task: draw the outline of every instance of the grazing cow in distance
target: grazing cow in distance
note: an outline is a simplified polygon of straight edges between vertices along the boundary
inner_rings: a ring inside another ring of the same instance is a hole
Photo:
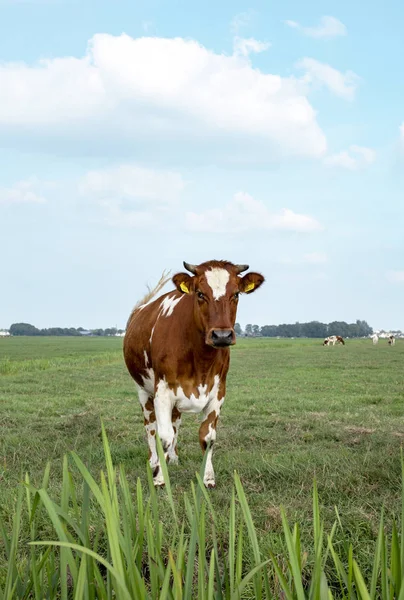
[[[392,335],[390,335],[388,339],[388,344],[391,345],[395,345],[395,337]]]
[[[372,341],[373,341],[373,345],[374,345],[378,344],[379,338],[377,334],[373,334],[371,337]]]
[[[190,275],[184,272],[177,273],[172,279],[176,289],[145,304],[136,305],[129,318],[124,341],[124,359],[129,372],[137,384],[139,400],[142,406],[149,449],[149,461],[152,469],[154,485],[160,486],[165,484],[156,448],[156,431],[160,437],[167,462],[178,463],[177,440],[182,413],[202,413],[203,420],[199,430],[199,439],[203,454],[209,446],[203,480],[206,488],[215,487],[215,476],[212,461],[212,445],[216,438],[216,427],[225,395],[230,356],[230,346],[237,342],[234,328],[240,292],[250,294],[260,287],[265,280],[261,274],[253,272],[240,276],[250,266],[233,264],[227,261],[212,260],[198,265],[183,263]],[[165,283],[167,278],[149,294],[149,298],[157,294]]]
[[[335,336],[330,336],[324,339],[323,346],[325,345],[329,345],[330,347],[331,343],[333,346],[337,343],[344,345],[346,344],[341,336],[337,336],[333,335]]]

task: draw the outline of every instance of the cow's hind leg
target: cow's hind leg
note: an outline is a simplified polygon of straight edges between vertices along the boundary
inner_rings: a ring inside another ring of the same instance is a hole
[[[172,424],[174,432],[174,439],[168,450],[167,457],[167,461],[171,464],[178,464],[178,454],[177,447],[178,435],[181,422],[181,413],[175,406],[172,411]]]
[[[200,426],[199,435],[199,440],[203,453],[207,452],[205,468],[203,480],[205,487],[210,488],[214,488],[216,484],[215,481],[215,475],[212,460],[213,445],[216,439],[216,431],[217,423],[220,413],[220,409],[224,399],[223,397],[221,400],[216,400],[208,405],[204,412],[204,420]]]
[[[141,388],[138,391],[139,400],[142,406],[144,418],[144,422],[149,450],[149,462],[152,472],[154,485],[159,486],[164,485],[164,481],[156,446],[156,420],[153,397],[148,392]]]

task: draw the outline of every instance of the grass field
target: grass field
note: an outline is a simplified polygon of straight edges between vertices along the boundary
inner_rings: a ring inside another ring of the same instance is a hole
[[[229,488],[235,468],[239,473],[259,536],[261,548],[282,552],[280,505],[284,506],[290,522],[300,521],[303,543],[309,543],[312,529],[312,484],[316,476],[322,512],[328,528],[335,520],[334,505],[338,507],[346,535],[352,542],[355,554],[364,573],[371,566],[381,507],[385,505],[388,515],[401,513],[401,478],[400,447],[404,438],[404,342],[398,340],[392,349],[382,339],[376,347],[368,340],[348,340],[346,346],[322,347],[320,340],[241,339],[233,349],[226,398],[219,424],[214,454],[217,487],[210,496],[224,527],[227,522],[230,501]],[[104,462],[102,447],[100,417],[105,424],[114,463],[123,463],[133,491],[138,477],[146,485],[147,448],[143,431],[143,421],[134,386],[124,366],[120,338],[0,338],[0,516],[10,528],[21,476],[28,470],[32,482],[39,486],[47,460],[52,460],[49,493],[57,498],[60,493],[63,453],[75,449],[96,476]],[[174,498],[180,498],[201,465],[197,416],[184,415],[178,445],[180,466],[169,468]],[[162,505],[162,514],[169,524],[170,513]]]

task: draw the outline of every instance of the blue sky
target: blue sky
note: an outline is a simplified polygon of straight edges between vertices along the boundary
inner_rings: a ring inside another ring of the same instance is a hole
[[[1,263],[0,328],[22,320],[39,326],[123,327],[131,307],[164,270],[182,271],[182,260],[195,263],[219,257],[246,264],[266,275],[266,285],[240,302],[238,321],[262,325],[318,319],[322,321],[366,319],[374,328],[403,328],[404,254],[403,232],[404,88],[402,24],[404,9],[399,3],[367,3],[365,12],[352,2],[254,2],[194,3],[182,1],[126,1],[0,0],[0,241]]]

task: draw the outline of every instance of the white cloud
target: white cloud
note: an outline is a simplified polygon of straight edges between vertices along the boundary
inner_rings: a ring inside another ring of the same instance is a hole
[[[0,0],[0,6],[3,5],[14,5],[33,4],[54,4],[56,0]]]
[[[142,28],[145,33],[149,33],[151,29],[152,27],[153,29],[153,22],[151,21],[142,21]]]
[[[89,171],[79,182],[79,191],[84,196],[90,196],[100,199],[118,198],[133,201],[155,201],[165,204],[175,202],[186,185],[180,173],[166,170],[157,170],[129,164],[98,170]]]
[[[46,202],[46,198],[44,197],[42,188],[46,186],[46,184],[41,184],[36,178],[26,180],[15,183],[12,187],[0,187],[0,204],[23,204],[27,203],[42,204]]]
[[[374,163],[376,156],[376,152],[369,148],[355,145],[351,145],[348,150],[328,156],[324,158],[324,164],[330,167],[339,167],[355,171]]]
[[[233,199],[222,208],[208,210],[202,213],[188,212],[185,217],[188,228],[194,231],[202,231],[216,233],[234,233],[246,231],[273,230],[287,231],[310,232],[321,230],[322,226],[312,217],[296,213],[289,209],[284,209],[276,213],[271,213],[262,201],[255,200],[250,194],[239,192],[234,195]]]
[[[103,221],[111,227],[122,228],[144,229],[145,228],[156,230],[159,224],[158,219],[159,214],[155,211],[146,210],[124,209],[120,203],[111,199],[105,199],[100,204],[103,210],[102,217]]]
[[[285,23],[286,24],[290,27],[293,28],[300,28],[300,26],[298,22],[291,20],[286,20]]]
[[[267,42],[262,42],[257,40],[253,38],[242,38],[235,36],[233,44],[234,54],[246,57],[251,53],[259,53],[265,51],[272,45]]]
[[[103,208],[105,219],[111,226],[142,227],[150,225],[160,215],[172,209],[179,199],[186,184],[181,175],[173,171],[151,169],[129,164],[98,170],[89,171],[79,182],[78,187],[80,195],[97,203]]]
[[[243,12],[236,15],[233,18],[230,25],[230,28],[233,33],[238,34],[242,28],[244,28],[250,24],[252,20],[253,16],[253,11],[249,11],[247,12]]]
[[[386,276],[387,280],[392,283],[404,283],[404,271],[392,271],[394,270],[386,272]]]
[[[323,63],[311,58],[303,58],[296,63],[296,67],[305,71],[303,82],[313,86],[317,85],[326,87],[334,94],[347,100],[353,100],[360,78],[354,72],[350,71],[343,73],[327,64]]]
[[[290,27],[301,30],[304,35],[314,38],[321,39],[332,39],[341,36],[347,36],[347,28],[340,20],[332,16],[323,16],[317,26],[311,27],[304,27],[297,22],[288,20],[284,22]]]
[[[309,253],[304,255],[303,258],[304,262],[306,262],[312,264],[323,264],[327,262],[328,258],[326,254],[325,253],[317,252],[312,252],[314,253]]]
[[[266,143],[280,155],[320,156],[326,151],[326,139],[317,122],[316,114],[295,78],[285,78],[254,69],[246,56],[218,54],[191,40],[148,37],[134,39],[127,35],[96,34],[90,41],[87,53],[83,58],[68,57],[43,60],[34,65],[7,63],[0,64],[0,134],[13,142],[17,136],[38,136],[42,142],[47,136],[53,140],[73,140],[76,145],[83,139],[90,139],[97,146],[97,141],[146,140],[205,139],[207,135],[234,139],[234,135],[251,138]],[[262,42],[244,41],[244,48],[249,51],[262,50]]]
[[[313,252],[304,254],[297,257],[282,257],[276,260],[281,264],[286,265],[297,266],[307,264],[315,265],[324,264],[329,260],[326,254],[321,252]]]

